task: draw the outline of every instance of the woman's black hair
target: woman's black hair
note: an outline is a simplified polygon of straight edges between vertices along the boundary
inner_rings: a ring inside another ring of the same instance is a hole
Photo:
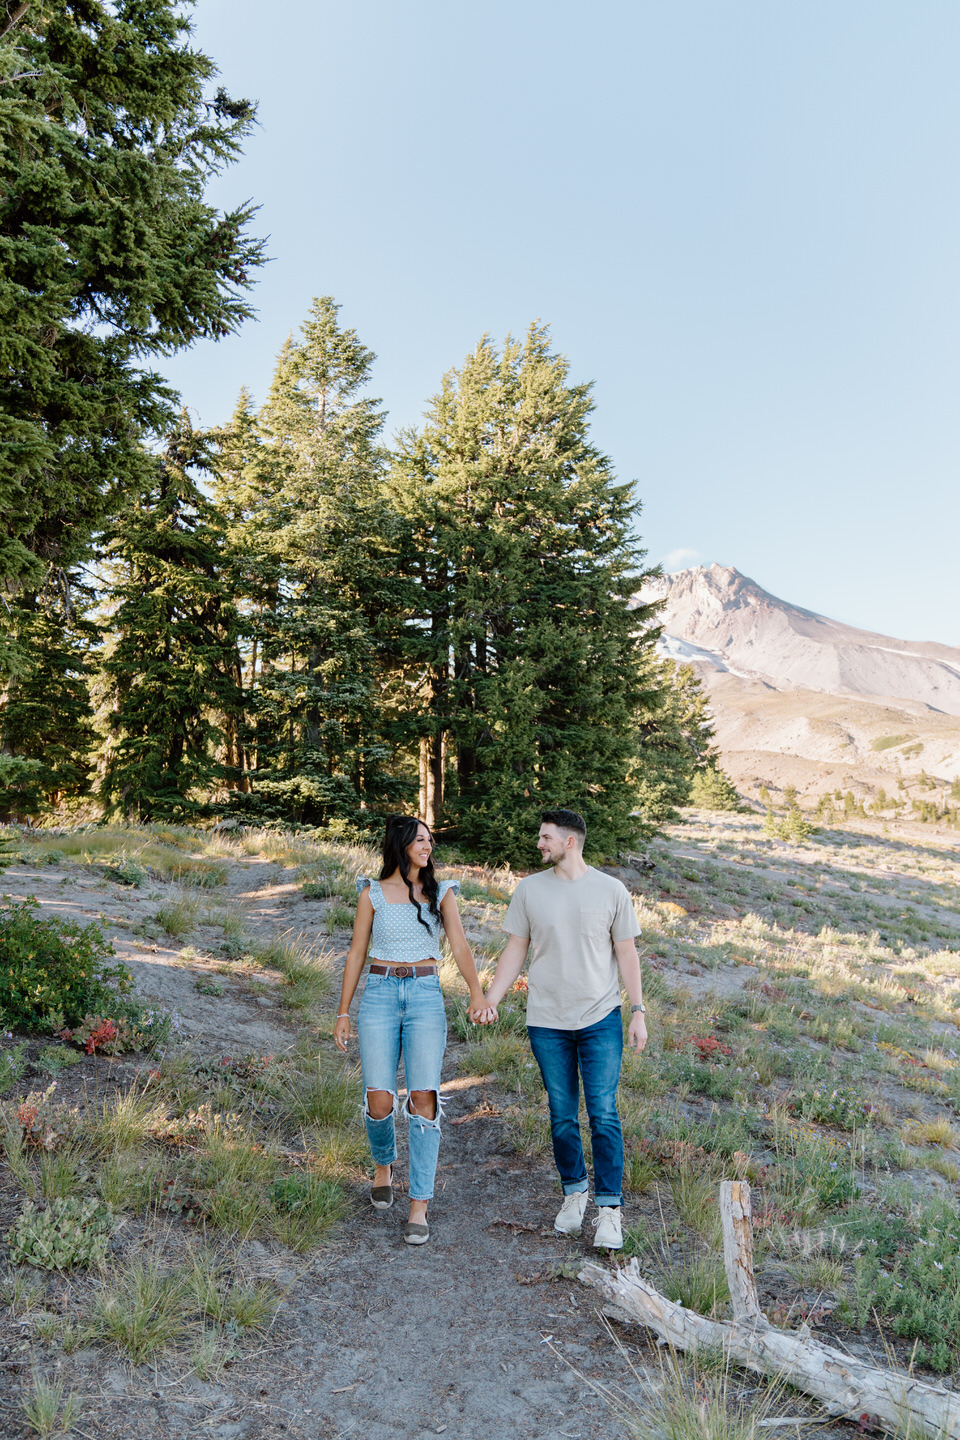
[[[430,835],[429,827],[415,818],[397,815],[388,818],[383,845],[383,862],[379,879],[384,880],[399,870],[409,892],[411,903],[415,905],[419,922],[429,931],[430,927],[423,917],[420,904],[415,897],[412,883],[409,877],[410,862],[407,850],[416,838],[418,830],[422,824]],[[421,887],[428,902],[428,911],[443,925],[438,903],[439,885],[434,872],[431,858],[420,868],[419,877]]]

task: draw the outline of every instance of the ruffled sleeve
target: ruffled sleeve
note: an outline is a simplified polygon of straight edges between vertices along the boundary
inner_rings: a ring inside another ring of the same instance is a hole
[[[371,882],[369,878],[358,874],[356,878],[356,891],[358,896],[366,888],[370,886]]]
[[[442,880],[439,885],[438,897],[438,901],[442,901],[446,894],[451,891],[456,895],[460,895],[461,883],[458,879],[450,879],[448,880]]]

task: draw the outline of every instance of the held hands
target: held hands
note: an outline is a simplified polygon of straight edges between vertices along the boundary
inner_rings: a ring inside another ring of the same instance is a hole
[[[472,1023],[484,1025],[495,1022],[498,1018],[497,1006],[487,1004],[485,995],[481,992],[478,996],[472,997],[469,1012],[469,1017]]]

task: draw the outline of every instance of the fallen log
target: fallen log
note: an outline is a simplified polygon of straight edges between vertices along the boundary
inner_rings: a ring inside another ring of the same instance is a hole
[[[723,1182],[725,1266],[731,1281],[732,1321],[712,1321],[668,1299],[642,1278],[635,1258],[625,1268],[609,1269],[590,1261],[577,1273],[580,1281],[598,1290],[607,1303],[679,1350],[695,1352],[699,1347],[722,1352],[732,1361],[753,1373],[779,1379],[818,1399],[832,1417],[879,1423],[891,1429],[936,1440],[960,1440],[960,1394],[901,1373],[879,1369],[814,1339],[806,1324],[793,1333],[772,1326],[759,1310],[753,1274],[749,1187],[741,1182]]]

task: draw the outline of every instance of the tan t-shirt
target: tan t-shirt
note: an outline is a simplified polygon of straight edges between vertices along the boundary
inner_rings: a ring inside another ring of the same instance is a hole
[[[613,942],[637,936],[640,932],[629,892],[622,882],[591,867],[577,880],[562,879],[552,868],[520,880],[513,895],[502,928],[509,934],[530,939],[527,1024],[567,1030],[582,1029],[599,1021],[620,1004],[620,985]]]

